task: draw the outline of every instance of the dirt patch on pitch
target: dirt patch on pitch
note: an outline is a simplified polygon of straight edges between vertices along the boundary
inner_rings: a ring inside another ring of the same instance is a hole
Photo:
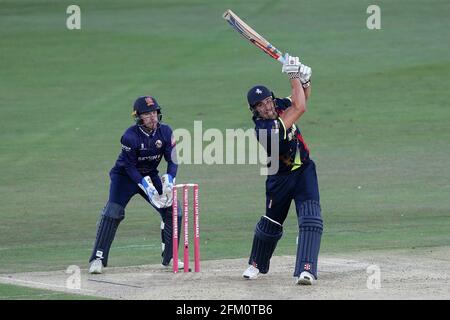
[[[311,287],[295,285],[292,275],[295,261],[295,256],[277,256],[272,259],[270,272],[253,281],[243,279],[241,275],[246,266],[246,259],[237,259],[210,261],[203,261],[201,273],[182,273],[174,274],[156,265],[120,268],[107,268],[103,275],[89,275],[86,270],[81,270],[81,281],[79,282],[64,271],[31,273],[24,273],[0,275],[0,282],[72,293],[84,294],[116,299],[162,299],[166,300],[213,299],[227,300],[236,299],[249,299],[253,300],[264,299],[274,300],[297,299],[450,299],[450,247],[437,247],[405,250],[376,251],[321,255],[319,263],[319,280]],[[81,289],[70,289],[67,285],[73,288],[79,284]],[[380,282],[375,279],[379,270]]]

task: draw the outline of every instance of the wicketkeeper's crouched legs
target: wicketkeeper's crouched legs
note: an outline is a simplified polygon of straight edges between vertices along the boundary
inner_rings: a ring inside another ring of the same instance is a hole
[[[309,200],[303,202],[298,210],[299,228],[299,239],[297,249],[296,265],[294,275],[297,278],[303,271],[307,271],[314,275],[317,280],[317,270],[318,258],[323,227],[323,223],[321,215],[321,210],[319,202],[315,200]]]
[[[255,229],[255,233],[252,246],[251,254],[248,263],[259,269],[259,272],[264,274],[268,272],[270,263],[270,260],[275,249],[278,241],[282,237],[283,229],[281,224],[271,219],[264,215],[257,224]]]
[[[173,241],[172,236],[173,232],[172,206],[167,208],[161,209],[159,210],[162,218],[161,227],[162,252],[162,264],[168,266],[173,256]],[[178,205],[178,239],[180,238],[181,230],[182,212],[181,207],[182,206]],[[178,245],[181,241],[179,240]]]
[[[101,259],[103,266],[107,266],[108,259],[110,248],[115,236],[118,227],[120,223],[124,218],[125,213],[124,208],[120,205],[112,202],[108,202],[104,208],[101,215],[100,219],[97,225],[97,234],[96,239],[91,257],[90,256],[89,263],[95,259]]]

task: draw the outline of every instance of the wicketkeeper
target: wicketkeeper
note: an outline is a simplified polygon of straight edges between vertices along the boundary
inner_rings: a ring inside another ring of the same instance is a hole
[[[308,148],[303,138],[299,128],[295,123],[306,111],[306,100],[311,90],[311,68],[300,63],[299,58],[287,55],[281,71],[288,74],[292,90],[291,96],[283,99],[276,98],[272,92],[264,86],[258,85],[249,90],[247,96],[248,103],[253,115],[253,119],[258,140],[264,146],[271,161],[278,161],[278,171],[273,174],[269,174],[266,181],[266,213],[256,225],[251,254],[249,260],[250,265],[243,274],[243,278],[256,279],[259,273],[266,274],[269,270],[270,260],[278,242],[283,233],[283,225],[293,199],[295,203],[299,230],[299,234],[294,275],[296,284],[311,285],[317,278],[317,267],[323,224],[319,199],[319,190],[315,164],[310,158]],[[275,139],[278,147],[278,154],[272,154],[270,139]],[[263,141],[262,137],[268,137],[267,141]]]
[[[162,219],[161,227],[162,249],[162,266],[169,266],[172,256],[172,192],[178,167],[175,160],[175,141],[171,129],[167,124],[161,123],[162,115],[161,109],[154,97],[148,96],[141,96],[135,102],[133,108],[133,116],[136,120],[136,124],[127,129],[121,138],[121,152],[114,166],[110,172],[110,184],[109,199],[104,208],[97,226],[97,235],[90,261],[90,267],[89,272],[95,274],[102,273],[102,269],[107,266],[110,248],[115,236],[116,231],[120,223],[125,218],[125,209],[129,201],[134,195],[139,194],[158,211]],[[163,157],[167,163],[167,172],[160,179],[157,168]],[[180,225],[182,213],[179,205],[178,224]]]

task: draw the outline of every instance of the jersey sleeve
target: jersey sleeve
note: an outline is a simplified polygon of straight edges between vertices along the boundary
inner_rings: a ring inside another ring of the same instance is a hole
[[[129,176],[135,183],[139,184],[143,178],[137,168],[137,160],[138,156],[137,151],[138,149],[135,140],[130,135],[124,134],[121,139],[121,144],[122,152],[124,163],[124,167],[126,171]]]
[[[285,98],[278,98],[276,99],[276,103],[277,109],[283,110],[283,111],[290,107],[292,104],[291,96],[289,96]]]
[[[165,133],[165,142],[164,159],[166,160],[167,164],[167,173],[171,175],[172,177],[176,177],[178,166],[176,159],[176,142],[171,127],[166,127],[168,128]]]
[[[282,113],[292,105],[292,103],[291,96],[289,96],[285,98],[277,98],[276,101],[277,110],[282,111],[278,113]],[[278,119],[280,130],[280,140],[286,140],[287,136],[287,130],[290,128],[286,128],[286,127],[281,117],[278,117]]]

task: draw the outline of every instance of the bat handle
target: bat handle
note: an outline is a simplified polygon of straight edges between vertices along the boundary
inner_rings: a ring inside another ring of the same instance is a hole
[[[281,55],[276,59],[282,64],[286,63],[285,62],[284,56],[282,55]]]

